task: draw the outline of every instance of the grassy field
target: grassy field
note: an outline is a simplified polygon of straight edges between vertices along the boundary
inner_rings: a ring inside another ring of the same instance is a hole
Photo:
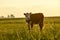
[[[30,33],[29,31],[26,23],[24,18],[17,18],[11,19],[13,18],[9,19],[0,19],[0,40],[60,40],[60,17],[45,17],[44,22],[44,26],[42,31],[41,33],[38,25],[34,25],[33,30],[30,30]]]

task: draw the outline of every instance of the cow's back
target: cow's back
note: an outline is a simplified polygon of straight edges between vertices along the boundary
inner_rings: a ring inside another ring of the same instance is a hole
[[[42,22],[44,17],[42,13],[34,13],[36,14],[31,14],[30,17],[30,21],[37,24],[37,23]]]

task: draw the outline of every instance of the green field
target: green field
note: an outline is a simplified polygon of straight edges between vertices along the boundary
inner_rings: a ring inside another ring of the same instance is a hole
[[[16,18],[4,19],[0,19],[0,40],[60,40],[60,17],[45,17],[44,20],[44,26],[42,31],[41,33],[38,25],[39,24],[34,25],[33,30],[32,29],[29,31],[26,23],[24,18]]]

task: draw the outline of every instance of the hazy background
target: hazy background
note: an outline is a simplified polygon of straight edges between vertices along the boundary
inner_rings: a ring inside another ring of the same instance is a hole
[[[60,16],[60,0],[0,0],[0,16],[4,16],[7,17],[7,15],[14,14],[16,18],[17,17],[24,17],[23,13],[24,14],[26,12],[31,12],[35,13],[36,12],[40,12],[44,13],[45,16]]]

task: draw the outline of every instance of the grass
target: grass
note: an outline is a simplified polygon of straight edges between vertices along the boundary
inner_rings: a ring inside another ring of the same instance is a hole
[[[44,24],[43,31],[41,33],[38,25],[34,25],[33,30],[29,30],[31,31],[29,32],[27,25],[25,21],[25,19],[21,18],[23,19],[18,18],[14,19],[0,19],[0,40],[60,40],[60,18],[56,17],[55,18],[53,17],[51,18],[50,16],[48,19],[48,17],[44,19]]]

